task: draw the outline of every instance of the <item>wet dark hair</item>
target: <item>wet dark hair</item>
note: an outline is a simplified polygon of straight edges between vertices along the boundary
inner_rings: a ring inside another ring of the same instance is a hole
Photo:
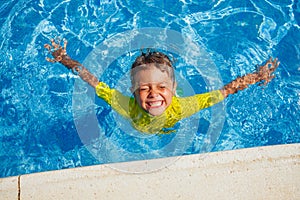
[[[148,49],[146,53],[144,52],[142,52],[142,54],[136,58],[134,63],[132,64],[131,71],[131,82],[133,86],[134,84],[134,76],[136,72],[140,69],[145,69],[148,67],[147,64],[152,64],[163,72],[167,72],[174,83],[175,81],[175,77],[173,65],[172,66],[173,63],[167,55],[161,52],[155,51],[151,51]]]
[[[173,68],[172,62],[168,56],[161,52],[156,51],[152,51],[148,50],[145,54],[145,52],[142,52],[142,54],[136,58],[135,62],[132,65],[131,69],[136,68],[134,67],[140,66],[145,64],[149,64],[153,63],[166,65],[172,68]]]

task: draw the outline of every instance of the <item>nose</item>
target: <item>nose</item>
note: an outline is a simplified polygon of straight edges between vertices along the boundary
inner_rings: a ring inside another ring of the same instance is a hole
[[[157,97],[159,93],[159,92],[156,88],[152,87],[150,90],[149,95],[149,97]]]

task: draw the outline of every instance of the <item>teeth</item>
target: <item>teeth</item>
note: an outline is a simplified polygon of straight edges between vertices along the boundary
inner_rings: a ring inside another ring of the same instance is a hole
[[[159,106],[163,103],[161,101],[157,101],[155,102],[149,102],[148,104],[151,106]]]

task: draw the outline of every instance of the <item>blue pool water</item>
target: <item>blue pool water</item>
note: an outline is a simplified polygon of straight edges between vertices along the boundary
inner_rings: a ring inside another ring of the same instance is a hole
[[[2,0],[0,7],[0,73],[1,77],[0,82],[0,177],[113,162],[147,159],[261,146],[294,143],[300,143],[300,138],[300,4],[298,0],[211,0],[207,1],[179,0],[154,0],[148,1],[108,0],[88,1],[70,0],[60,1]],[[74,58],[84,64],[103,81],[110,85],[128,93],[128,71],[132,62],[139,52],[139,48],[156,48],[176,57],[176,75],[179,83],[178,94],[184,96],[207,91],[218,88],[239,76],[252,72],[270,56],[278,57],[281,63],[276,72],[276,78],[264,88],[256,85],[229,97],[223,102],[211,108],[203,110],[191,118],[183,120],[174,127],[175,133],[167,135],[146,135],[138,132],[101,100],[95,97],[92,89],[60,65],[48,63],[44,58],[50,55],[42,48],[53,37],[68,38],[68,53]],[[135,34],[142,35],[141,39],[132,39]]]

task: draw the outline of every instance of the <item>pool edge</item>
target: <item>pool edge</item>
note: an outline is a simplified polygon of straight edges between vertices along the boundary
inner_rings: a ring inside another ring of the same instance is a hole
[[[138,161],[105,165],[101,165],[22,175],[18,177],[11,177],[0,179],[1,189],[0,195],[2,199],[121,199],[165,199],[283,199],[300,199],[300,143],[298,144],[278,145],[209,153],[184,156],[172,158],[172,163],[164,161],[171,158]],[[154,166],[163,162],[170,164],[151,172],[126,173],[117,169],[132,169],[150,165]]]

